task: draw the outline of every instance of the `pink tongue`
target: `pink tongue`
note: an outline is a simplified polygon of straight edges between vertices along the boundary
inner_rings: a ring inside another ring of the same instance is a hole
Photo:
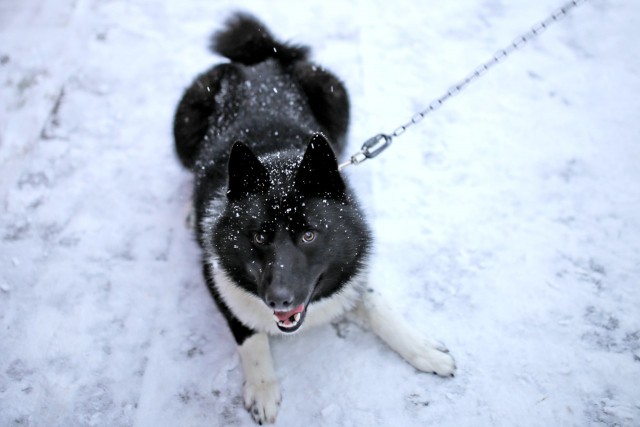
[[[274,313],[280,321],[284,321],[288,319],[292,316],[303,311],[304,309],[304,304],[290,311],[284,312],[274,312]]]

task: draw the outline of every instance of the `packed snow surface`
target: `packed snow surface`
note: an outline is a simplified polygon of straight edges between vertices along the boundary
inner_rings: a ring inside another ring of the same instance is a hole
[[[529,27],[561,5],[556,0],[366,1],[341,2],[311,1],[6,0],[0,3],[0,426],[252,426],[242,403],[242,374],[233,338],[206,290],[201,273],[198,248],[186,223],[193,178],[179,166],[172,146],[172,114],[183,91],[196,75],[221,60],[207,51],[208,37],[235,9],[250,11],[266,22],[277,36],[312,46],[314,59],[344,79],[352,99],[351,152],[372,135],[393,130]],[[369,278],[414,326],[447,345],[457,360],[458,374],[451,380],[417,372],[370,333],[348,319],[287,339],[273,339],[272,348],[283,395],[278,426],[640,426],[640,8],[635,0],[587,2],[395,141],[381,157],[344,171],[358,193],[377,238]]]

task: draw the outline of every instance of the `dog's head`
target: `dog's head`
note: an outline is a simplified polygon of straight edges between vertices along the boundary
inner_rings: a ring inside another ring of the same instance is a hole
[[[282,332],[294,332],[302,325],[309,304],[338,292],[360,269],[369,247],[369,231],[340,174],[336,158],[327,140],[319,133],[312,137],[302,158],[298,154],[270,156],[259,158],[245,145],[236,142],[230,153],[227,204],[216,223],[212,238],[220,265],[236,284],[260,298],[274,314],[274,321]]]

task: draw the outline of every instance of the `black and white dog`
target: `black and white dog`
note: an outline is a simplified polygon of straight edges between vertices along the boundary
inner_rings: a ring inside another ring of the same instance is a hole
[[[309,48],[278,42],[258,20],[246,14],[236,14],[227,22],[227,27],[212,38],[211,49],[232,61],[215,66],[198,77],[185,93],[177,109],[174,126],[176,148],[181,162],[195,174],[194,202],[197,238],[203,250],[203,273],[214,300],[227,321],[237,343],[245,377],[244,402],[258,423],[275,421],[281,398],[267,339],[268,334],[288,334],[330,321],[350,310],[356,310],[376,334],[417,369],[451,377],[456,365],[447,350],[415,331],[391,310],[381,295],[366,286],[364,269],[371,245],[371,235],[355,199],[339,171],[336,156],[344,147],[349,118],[349,100],[344,86],[333,74],[307,60]]]

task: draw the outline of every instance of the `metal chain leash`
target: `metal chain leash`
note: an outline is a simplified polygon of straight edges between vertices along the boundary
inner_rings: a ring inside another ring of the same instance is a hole
[[[509,45],[495,53],[491,59],[481,64],[463,79],[448,89],[446,93],[430,102],[426,108],[412,116],[410,121],[400,126],[389,134],[379,134],[365,141],[360,150],[351,156],[348,161],[339,165],[340,170],[351,165],[357,165],[376,156],[389,147],[393,139],[403,134],[407,129],[423,120],[426,115],[440,108],[445,102],[482,76],[496,65],[504,60],[515,51],[521,48],[528,42],[537,37],[551,25],[564,17],[574,8],[588,0],[572,0],[556,10],[545,19],[532,26],[529,30],[513,40]]]

